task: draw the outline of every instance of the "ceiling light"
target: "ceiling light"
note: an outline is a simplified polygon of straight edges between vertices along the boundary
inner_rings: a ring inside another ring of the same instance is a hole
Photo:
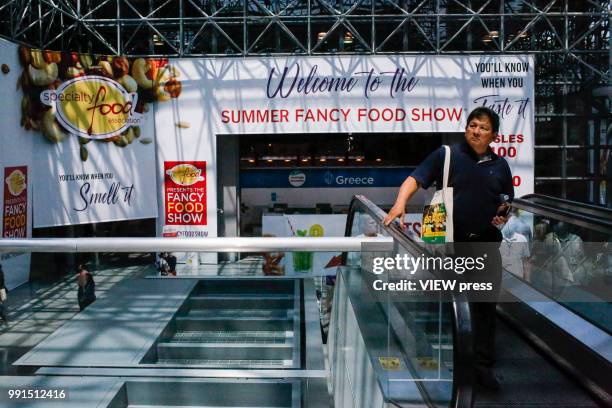
[[[380,158],[376,158],[375,160],[376,162],[380,162],[383,160]]]

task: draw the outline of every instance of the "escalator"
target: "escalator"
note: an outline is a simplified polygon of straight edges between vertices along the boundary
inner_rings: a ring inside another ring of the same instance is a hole
[[[541,406],[602,406],[612,406],[612,254],[610,243],[612,236],[612,210],[562,199],[533,194],[513,201],[514,218],[533,230],[531,255],[525,261],[526,269],[522,275],[510,270],[504,270],[504,290],[514,301],[498,303],[498,313],[513,330],[514,335],[530,341],[524,346],[544,357],[541,365],[532,365],[538,387],[530,391],[531,384],[510,384],[525,389],[524,393]],[[522,363],[522,358],[516,357],[513,367]],[[548,250],[549,258],[541,255]]]
[[[588,204],[537,194],[529,194],[516,201],[514,206],[529,206],[536,211],[554,212],[559,213],[564,211],[577,222],[582,218],[587,217],[591,218],[592,224],[588,227],[591,229],[599,229],[598,224],[602,224],[602,228],[606,228],[610,224],[611,210],[600,206],[596,206]]]
[[[435,256],[441,247],[427,247],[396,225],[382,226],[386,213],[364,197],[355,197],[348,213],[345,235],[363,239],[304,237],[300,240],[267,238],[186,240],[128,239],[98,241],[84,240],[0,240],[0,251],[90,252],[104,248],[132,252],[174,248],[199,250],[188,245],[202,245],[201,250],[223,252],[300,251],[346,251],[333,286],[331,277],[314,270],[286,276],[263,276],[262,261],[211,265],[180,277],[143,276],[140,272],[121,278],[116,270],[106,272],[116,282],[110,291],[99,284],[99,298],[82,313],[68,315],[67,294],[52,286],[44,297],[33,292],[32,302],[22,304],[24,317],[32,315],[31,320],[4,328],[4,344],[18,344],[35,332],[39,340],[19,360],[9,360],[10,348],[0,347],[3,365],[27,369],[27,374],[0,377],[2,384],[18,389],[37,388],[70,389],[70,399],[64,406],[77,408],[94,407],[328,407],[331,393],[334,407],[587,407],[612,406],[612,300],[611,211],[558,199],[532,195],[513,201],[514,216],[503,236],[510,242],[519,234],[530,250],[504,264],[502,300],[497,304],[496,369],[502,388],[496,392],[478,386],[474,376],[473,317],[466,293],[453,292],[443,297],[438,291],[372,290],[373,285],[407,285],[410,280],[445,280],[457,274],[419,268],[406,280],[400,271],[374,272],[374,258]],[[333,296],[327,344],[327,371],[321,341],[316,293],[326,285]],[[21,406],[22,402],[8,402],[0,398],[0,406]],[[55,323],[59,312],[70,317]],[[41,407],[58,405],[40,400]],[[97,272],[98,285],[105,275]]]
[[[612,338],[610,334],[610,300],[601,294],[610,293],[609,240],[612,235],[612,211],[542,196],[532,195],[514,201],[513,234],[505,233],[507,241],[520,232],[528,236],[531,250],[538,252],[538,239],[546,249],[557,243],[571,243],[548,254],[545,262],[541,253],[532,253],[523,260],[524,270],[504,270],[501,299],[497,306],[496,337],[496,373],[501,385],[500,390],[492,391],[476,384],[473,372],[472,322],[467,298],[459,296],[444,300],[410,299],[389,295],[377,298],[374,302],[387,322],[387,343],[396,342],[402,353],[401,362],[411,374],[396,382],[383,371],[378,382],[382,390],[394,390],[393,385],[417,389],[420,395],[396,392],[385,401],[397,406],[556,407],[595,407],[612,405]],[[392,236],[396,244],[394,254],[373,253],[368,256],[393,256],[404,252],[417,257],[426,251],[416,237],[407,235],[395,224],[385,228],[382,223],[385,213],[364,197],[357,196],[352,203],[346,231],[346,236],[363,236],[359,220],[366,216],[377,221],[379,235]],[[351,281],[351,260],[355,263],[356,258],[347,253],[347,271],[341,271],[339,280]],[[557,269],[561,261],[575,270],[571,280],[558,274]],[[351,301],[355,304],[364,297],[362,288]],[[367,262],[367,248],[363,248],[359,262]],[[369,271],[364,268],[362,279],[371,283]],[[422,276],[433,275],[434,271],[418,271]],[[575,261],[577,247],[582,253],[579,262]],[[381,357],[370,354],[370,360],[375,362]],[[578,262],[579,269],[571,262]]]

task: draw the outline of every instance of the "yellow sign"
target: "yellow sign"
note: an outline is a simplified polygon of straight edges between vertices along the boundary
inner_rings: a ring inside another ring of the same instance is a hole
[[[389,371],[397,371],[401,369],[401,366],[400,359],[396,357],[378,357],[378,359],[383,369]]]
[[[15,196],[19,196],[23,191],[26,187],[26,178],[22,171],[17,169],[12,171],[9,176],[5,179],[8,189],[11,195]]]
[[[417,360],[420,366],[426,369],[428,369],[433,370],[438,368],[438,363],[436,359],[429,357],[420,357],[422,358],[417,358]]]
[[[104,139],[120,134],[130,126],[140,124],[139,114],[135,112],[137,93],[128,93],[118,82],[102,76],[82,76],[63,83],[56,91],[48,90],[41,93],[41,102],[51,106],[55,105],[57,112],[57,120],[68,131],[79,136],[92,139]]]
[[[201,174],[203,172],[195,166],[191,164],[180,164],[174,166],[166,171],[166,174],[168,174],[174,183],[183,186],[189,186],[205,179]]]

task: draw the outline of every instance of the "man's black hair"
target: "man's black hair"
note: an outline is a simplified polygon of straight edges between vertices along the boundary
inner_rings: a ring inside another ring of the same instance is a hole
[[[499,116],[496,112],[486,107],[478,107],[472,110],[467,119],[466,128],[468,123],[469,124],[472,119],[476,118],[480,118],[485,116],[490,120],[492,127],[493,134],[497,134],[499,130],[499,122],[500,124]]]

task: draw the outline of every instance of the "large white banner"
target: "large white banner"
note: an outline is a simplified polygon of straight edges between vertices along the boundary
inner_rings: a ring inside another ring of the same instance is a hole
[[[34,227],[44,227],[157,217],[155,163],[155,130],[152,110],[149,105],[176,97],[165,91],[166,83],[172,85],[172,75],[161,60],[133,59],[37,50],[2,42],[1,56],[12,58],[9,68],[15,82],[2,88],[9,93],[1,110],[13,113],[4,124],[11,134],[3,135],[3,139],[21,139],[18,155],[25,158],[31,169],[30,179],[33,192]]]
[[[17,46],[6,41],[0,39],[0,54],[3,64],[9,68],[7,72],[0,75],[0,84],[2,88],[4,103],[0,104],[0,123],[2,127],[0,134],[0,173],[2,177],[0,189],[0,203],[2,203],[2,212],[0,216],[1,239],[16,238],[27,238],[32,238],[32,202],[33,142],[27,133],[20,128],[19,123],[21,108],[19,102],[21,100],[19,92],[14,86],[20,76]],[[6,288],[10,290],[29,280],[31,253],[0,253],[0,263],[4,271]],[[19,187],[17,191],[10,185],[16,182]]]
[[[62,145],[48,146],[41,140],[36,147],[36,161],[41,167],[35,168],[34,207],[34,215],[35,227],[66,225],[157,217],[157,208],[153,204],[157,198],[156,186],[154,178],[155,168],[154,146],[137,143],[130,149],[120,149],[112,143],[100,144],[93,144],[89,150],[89,159],[84,163],[80,158],[80,148],[78,140],[66,140]],[[149,128],[150,135],[155,133]],[[41,205],[46,202],[50,205]]]
[[[155,118],[158,140],[158,187],[163,185],[163,161],[184,160],[206,161],[208,180],[215,180],[218,164],[216,156],[216,137],[226,134],[270,134],[359,132],[364,133],[393,132],[406,133],[406,137],[415,132],[464,132],[467,116],[476,106],[487,106],[498,112],[502,121],[495,150],[507,159],[512,170],[517,197],[533,192],[534,150],[534,64],[532,56],[370,56],[286,57],[235,59],[200,59],[170,60],[180,73],[184,86],[181,98],[157,106]],[[207,225],[201,227],[210,236],[216,236],[217,194],[215,183],[210,182],[207,199]],[[161,195],[158,200],[160,214],[164,212]]]

